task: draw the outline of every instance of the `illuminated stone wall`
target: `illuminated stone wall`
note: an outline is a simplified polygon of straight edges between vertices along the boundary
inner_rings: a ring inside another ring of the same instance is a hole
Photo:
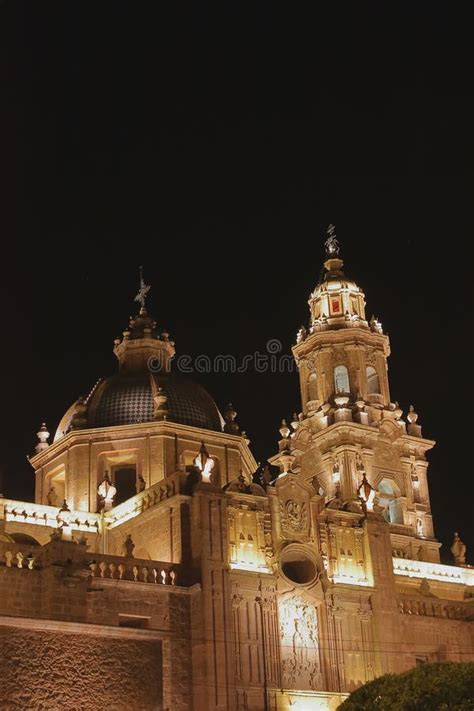
[[[186,525],[186,517],[187,505],[175,500],[171,506],[163,502],[153,510],[147,510],[123,524],[109,531],[107,545],[109,553],[115,555],[125,555],[123,545],[127,534],[131,534],[135,546],[133,553],[136,558],[167,561],[172,562],[180,562],[183,556],[182,539]]]
[[[47,709],[51,711],[67,708],[95,711],[99,708],[109,708],[115,711],[158,711],[162,710],[162,655],[160,642],[128,639],[118,639],[77,634],[9,628],[0,628],[0,657],[2,665],[2,682],[0,686],[0,708],[11,709]]]

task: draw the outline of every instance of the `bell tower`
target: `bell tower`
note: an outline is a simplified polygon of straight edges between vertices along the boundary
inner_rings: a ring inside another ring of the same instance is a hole
[[[324,263],[324,276],[309,297],[310,317],[309,329],[301,328],[293,351],[299,366],[303,414],[310,415],[323,408],[327,414],[331,408],[340,420],[348,417],[347,409],[358,403],[364,403],[365,414],[376,420],[380,418],[380,413],[391,403],[387,373],[387,358],[390,353],[389,338],[383,332],[381,323],[376,319],[366,320],[364,292],[353,280],[345,276],[334,226],[330,224],[326,244],[326,259]]]
[[[310,318],[308,328],[301,327],[293,351],[299,370],[302,411],[292,424],[280,453],[269,461],[279,465],[282,473],[293,472],[310,481],[324,499],[324,507],[341,510],[378,513],[389,524],[394,554],[414,559],[439,560],[439,545],[434,537],[428,489],[426,453],[435,443],[423,438],[417,415],[411,405],[405,422],[402,409],[391,399],[387,363],[390,352],[389,340],[377,318],[367,319],[364,292],[353,279],[346,276],[334,225],[329,225],[327,233],[323,276],[309,297]]]

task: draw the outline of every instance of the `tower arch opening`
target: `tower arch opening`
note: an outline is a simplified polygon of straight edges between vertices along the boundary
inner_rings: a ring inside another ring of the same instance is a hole
[[[338,394],[346,394],[346,395],[350,393],[350,384],[348,370],[345,365],[339,365],[334,368],[334,379],[335,393]]]
[[[318,399],[317,376],[316,370],[314,371],[308,376],[308,401],[313,401]]]
[[[376,394],[380,394],[380,383],[377,371],[373,366],[367,366],[366,369],[367,389],[367,393],[370,395]]]

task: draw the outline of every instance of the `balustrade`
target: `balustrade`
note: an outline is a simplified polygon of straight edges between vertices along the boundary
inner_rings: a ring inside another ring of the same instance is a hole
[[[174,586],[178,584],[178,575],[172,564],[156,561],[140,560],[103,555],[98,555],[88,564],[93,577],[108,579],[123,580],[153,584],[161,584]]]

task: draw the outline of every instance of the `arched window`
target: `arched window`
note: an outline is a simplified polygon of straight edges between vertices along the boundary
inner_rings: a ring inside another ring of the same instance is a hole
[[[317,376],[316,372],[312,372],[308,379],[308,401],[318,400],[317,383]]]
[[[386,521],[392,524],[403,524],[403,511],[400,498],[400,491],[397,485],[392,481],[384,479],[378,484],[378,504],[384,507],[383,515]]]
[[[335,391],[337,395],[341,393],[346,394],[350,394],[350,388],[349,377],[347,368],[343,365],[338,365],[334,370],[334,375]]]
[[[368,394],[380,394],[380,387],[378,375],[376,369],[371,366],[366,367],[367,386],[367,390]]]

